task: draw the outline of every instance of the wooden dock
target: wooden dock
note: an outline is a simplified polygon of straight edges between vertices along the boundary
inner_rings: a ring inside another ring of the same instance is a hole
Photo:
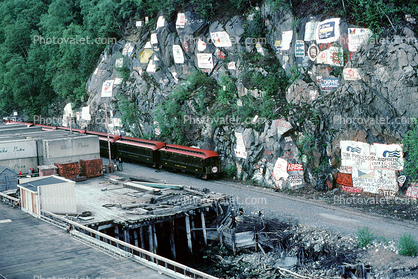
[[[161,274],[157,271],[126,258],[108,255],[94,248],[88,246],[76,240],[63,230],[36,218],[16,208],[12,208],[0,202],[0,277],[9,279],[16,278],[83,278],[145,278],[150,279],[171,278]]]

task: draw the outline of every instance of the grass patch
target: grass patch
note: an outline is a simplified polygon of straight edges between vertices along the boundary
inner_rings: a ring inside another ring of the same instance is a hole
[[[399,254],[409,256],[414,256],[418,255],[418,243],[411,234],[403,234],[399,239],[399,244],[398,242],[399,248]]]
[[[369,244],[373,243],[373,242],[376,238],[376,237],[373,232],[371,232],[369,228],[365,226],[364,227],[358,228],[358,230],[356,234],[356,244],[359,248],[363,248],[367,246]]]

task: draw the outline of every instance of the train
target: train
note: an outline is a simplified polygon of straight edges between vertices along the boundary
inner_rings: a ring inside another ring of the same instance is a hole
[[[94,135],[98,136],[100,145],[100,156],[113,159],[120,158],[125,162],[141,163],[156,168],[164,168],[170,171],[181,171],[195,174],[196,177],[203,179],[217,179],[221,174],[220,156],[215,151],[191,147],[172,144],[168,144],[164,142],[111,134],[81,129],[71,129],[73,133],[77,133],[85,135]],[[70,131],[68,127],[51,126],[31,123],[6,120],[4,124],[24,124],[28,127],[40,127],[44,130],[63,130]],[[109,146],[110,148],[110,156],[109,153]]]

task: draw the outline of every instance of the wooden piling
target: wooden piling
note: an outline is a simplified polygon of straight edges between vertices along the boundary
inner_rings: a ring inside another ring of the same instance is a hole
[[[125,229],[123,230],[124,232],[124,242],[129,243],[130,245],[130,240],[129,229]],[[125,247],[125,251],[129,251],[129,248],[127,247]]]
[[[138,234],[137,228],[136,230],[135,228],[133,232],[134,236],[134,245],[137,247],[139,247]]]
[[[154,236],[153,238],[153,232],[152,225],[148,225],[148,231],[149,247],[149,251],[152,252],[153,252],[154,248],[152,247],[154,247],[153,240]]]
[[[171,252],[174,260],[176,260],[176,256],[175,241],[175,229],[174,218],[171,222],[170,231],[170,242]]]
[[[207,235],[206,228],[205,219],[205,215],[204,210],[201,210],[201,219],[202,227],[203,235],[205,246],[207,246]]]
[[[145,249],[145,241],[143,228],[142,225],[139,229],[140,236],[141,246],[142,249]]]
[[[155,225],[152,225],[153,233],[153,238],[154,242],[153,253],[157,254],[158,244],[156,230]]]
[[[185,218],[186,231],[187,239],[188,244],[189,252],[192,253],[192,243],[191,232],[190,223],[190,219],[189,215],[186,215]]]

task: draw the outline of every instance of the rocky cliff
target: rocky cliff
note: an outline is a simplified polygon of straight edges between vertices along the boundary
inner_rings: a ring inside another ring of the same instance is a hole
[[[249,14],[211,22],[190,11],[179,13],[176,21],[167,21],[163,14],[147,23],[141,18],[132,19],[124,39],[106,49],[99,61],[86,86],[89,98],[85,112],[90,112],[92,121],[82,116],[78,121],[79,126],[103,131],[104,102],[108,104],[113,119],[111,133],[130,132],[140,136],[207,148],[215,150],[221,156],[225,171],[242,180],[252,180],[263,186],[296,188],[307,186],[319,189],[335,187],[338,169],[342,164],[340,141],[354,141],[389,144],[400,143],[417,113],[418,89],[418,45],[414,32],[415,24],[409,21],[377,37],[371,36],[370,30],[353,25],[338,18],[321,15],[308,15],[297,18],[286,8],[273,9],[271,5],[264,5]],[[174,137],[168,138],[167,130]]]

